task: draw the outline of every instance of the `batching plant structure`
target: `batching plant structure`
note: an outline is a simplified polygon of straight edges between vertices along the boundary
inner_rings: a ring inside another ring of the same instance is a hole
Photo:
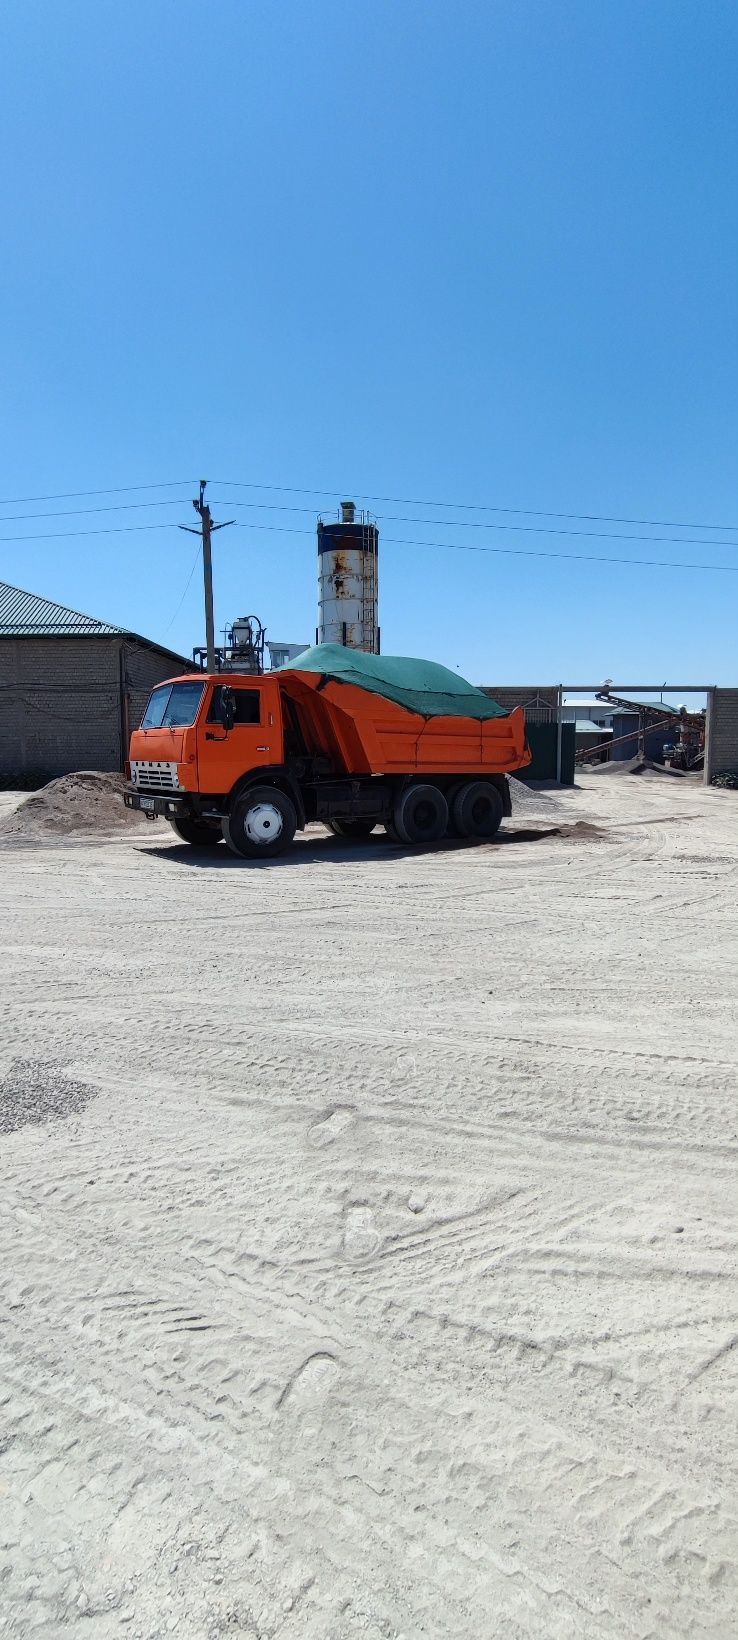
[[[318,521],[318,623],[316,638],[317,643],[334,643],[376,654],[380,653],[380,631],[378,623],[378,527],[364,512],[357,520],[355,503],[345,500],[341,505],[341,521]]]

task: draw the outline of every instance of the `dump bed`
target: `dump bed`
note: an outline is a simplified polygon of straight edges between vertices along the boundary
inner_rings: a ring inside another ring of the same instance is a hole
[[[524,712],[519,708],[508,714],[480,690],[438,664],[397,657],[379,657],[333,645],[315,646],[275,675],[288,699],[292,699],[311,750],[322,750],[347,774],[364,775],[425,771],[429,773],[511,773],[532,761],[526,740]]]

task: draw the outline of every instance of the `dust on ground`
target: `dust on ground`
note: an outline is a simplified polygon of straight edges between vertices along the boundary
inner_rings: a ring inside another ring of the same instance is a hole
[[[84,1108],[4,1134],[0,1247],[3,1525],[0,1547],[3,1614],[10,1635],[207,1639],[231,1632],[263,1640],[589,1640],[722,1638],[733,1632],[736,1606],[738,1345],[736,1309],[736,796],[683,781],[586,777],[555,800],[533,843],[413,851],[307,835],[269,867],[182,848],[167,828],[3,850],[2,1076],[19,1060],[97,1092]],[[565,826],[602,828],[613,847],[565,833]],[[504,830],[517,835],[535,823],[514,814]]]

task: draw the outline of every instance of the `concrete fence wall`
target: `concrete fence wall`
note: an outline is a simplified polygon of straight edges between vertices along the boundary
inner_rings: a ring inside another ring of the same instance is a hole
[[[716,774],[738,770],[738,688],[716,688],[712,692],[708,703],[705,766],[705,783],[709,783]]]

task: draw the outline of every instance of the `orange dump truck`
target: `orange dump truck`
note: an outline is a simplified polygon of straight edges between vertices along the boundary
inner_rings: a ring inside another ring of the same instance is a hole
[[[419,844],[449,835],[482,839],[492,836],[511,807],[506,775],[530,763],[522,709],[507,714],[482,692],[442,666],[423,661],[365,654],[334,644],[311,648],[282,670],[258,676],[234,673],[178,677],[154,688],[140,727],[131,736],[126,805],[166,818],[182,841],[197,847],[213,846],[223,838],[234,853],[247,857],[268,858],[289,847],[296,830],[318,819],[344,838],[365,838],[380,823],[396,841]]]

